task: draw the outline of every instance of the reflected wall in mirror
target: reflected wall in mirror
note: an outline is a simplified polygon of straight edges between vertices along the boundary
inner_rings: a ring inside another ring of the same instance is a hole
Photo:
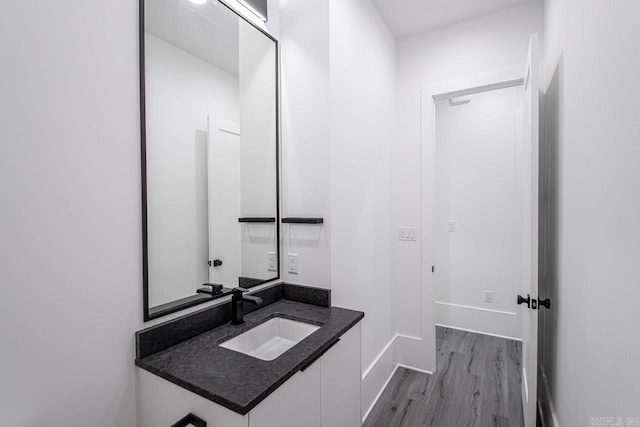
[[[200,5],[188,0],[141,0],[141,94],[142,128],[144,313],[145,321],[227,294],[197,293],[212,290],[202,284],[220,284],[227,288],[239,286],[250,287],[279,278],[278,142],[277,115],[277,41],[238,15],[221,1],[209,0]]]

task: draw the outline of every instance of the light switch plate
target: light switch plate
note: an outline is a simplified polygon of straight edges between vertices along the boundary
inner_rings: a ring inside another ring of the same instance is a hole
[[[416,241],[417,239],[417,229],[414,227],[399,227],[398,230],[398,240],[403,241]]]
[[[267,251],[267,271],[277,271],[276,260],[276,253],[274,252],[269,251],[268,253]]]
[[[292,274],[298,274],[298,254],[289,253],[288,256],[288,272]]]
[[[456,221],[448,221],[448,231],[451,232],[456,232],[456,228],[457,226]]]

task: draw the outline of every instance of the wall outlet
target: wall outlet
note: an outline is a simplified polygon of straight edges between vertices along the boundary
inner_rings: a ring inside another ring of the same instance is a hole
[[[416,241],[417,229],[414,227],[399,227],[398,230],[398,240],[403,241]]]
[[[289,253],[288,256],[288,272],[292,274],[298,274],[298,254]]]
[[[485,296],[485,302],[488,303],[492,303],[493,301],[493,292],[491,291],[486,291],[484,292]]]
[[[267,251],[267,271],[277,271],[276,258],[276,253],[274,252],[269,251],[268,253]]]
[[[457,226],[456,221],[448,221],[448,232],[456,232],[456,228]]]

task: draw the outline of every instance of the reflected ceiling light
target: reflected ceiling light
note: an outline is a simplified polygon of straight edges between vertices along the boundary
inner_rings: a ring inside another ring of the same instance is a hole
[[[237,0],[237,1],[255,15],[260,18],[263,22],[267,22],[267,17],[265,16],[267,11],[266,0],[264,3],[264,13],[258,10],[253,6],[246,1],[244,0]]]
[[[192,3],[198,5],[202,5],[206,3],[208,1],[206,0],[190,0],[191,2]]]

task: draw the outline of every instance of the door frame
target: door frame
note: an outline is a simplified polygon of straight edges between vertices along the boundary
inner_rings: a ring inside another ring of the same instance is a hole
[[[462,95],[515,86],[523,84],[522,67],[515,67],[494,72],[467,77],[462,79],[443,82],[433,85],[422,87],[420,92],[421,100],[420,126],[421,174],[421,209],[420,258],[421,262],[420,269],[421,284],[422,352],[427,358],[425,369],[435,372],[436,364],[435,282],[432,270],[435,260],[435,180],[436,176],[435,161],[436,148],[435,139],[435,101],[446,97]]]

